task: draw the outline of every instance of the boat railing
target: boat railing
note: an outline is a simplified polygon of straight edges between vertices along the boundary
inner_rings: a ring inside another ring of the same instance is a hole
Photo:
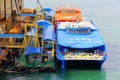
[[[64,57],[64,59],[69,60],[104,60],[105,55],[106,57],[106,52],[105,51],[95,52],[96,50],[93,52],[77,52],[69,51],[65,53],[66,52],[61,52]]]
[[[23,43],[24,34],[0,34],[0,47],[5,46],[9,48],[23,48],[22,42]]]

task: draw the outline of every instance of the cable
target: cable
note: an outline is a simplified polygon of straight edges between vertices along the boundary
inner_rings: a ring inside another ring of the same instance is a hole
[[[41,9],[42,9],[42,5],[41,5],[39,0],[37,0],[38,3]]]

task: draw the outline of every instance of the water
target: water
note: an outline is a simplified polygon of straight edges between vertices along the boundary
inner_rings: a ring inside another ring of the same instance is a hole
[[[99,28],[100,32],[101,33],[106,44],[107,51],[108,55],[107,61],[102,65],[103,69],[102,71],[96,70],[88,70],[74,69],[70,69],[65,71],[49,72],[31,73],[13,74],[0,74],[0,80],[119,80],[120,76],[120,55],[120,39],[119,35],[120,29],[120,9],[120,1],[118,0],[63,0],[65,1],[59,0],[41,0],[41,2],[42,6],[46,7],[50,7],[54,9],[58,6],[65,5],[69,5],[67,4],[74,6],[80,7],[81,11],[82,11],[82,15],[86,18],[94,21],[96,26]],[[25,6],[23,7],[30,7],[35,8],[36,3],[34,1],[36,0],[25,0]],[[32,5],[27,5],[30,4]]]

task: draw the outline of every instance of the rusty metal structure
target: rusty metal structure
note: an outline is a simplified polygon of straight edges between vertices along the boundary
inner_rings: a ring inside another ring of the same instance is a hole
[[[22,9],[23,5],[23,0],[0,0],[0,19],[6,19],[12,15],[13,17],[15,13],[17,13]]]
[[[23,6],[23,0],[0,0],[0,24],[5,24],[6,26],[7,31],[11,26],[9,25],[11,25],[13,20],[16,16],[16,14],[20,12],[22,10]]]

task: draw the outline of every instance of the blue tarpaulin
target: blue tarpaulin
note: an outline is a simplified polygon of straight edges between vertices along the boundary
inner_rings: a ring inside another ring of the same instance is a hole
[[[24,34],[0,34],[0,38],[24,38]]]
[[[40,54],[42,53],[42,47],[37,47],[37,48],[29,46],[27,46],[26,49],[27,50],[23,53],[26,55],[33,54],[37,54],[35,53]]]
[[[59,45],[72,48],[90,48],[97,47],[103,45],[104,45],[103,39],[102,38],[99,32],[97,31],[99,30],[96,30],[92,32],[89,34],[84,34],[86,35],[82,34],[70,34],[65,32],[67,31],[63,30],[58,30],[57,38],[58,42]]]
[[[37,16],[34,14],[19,14],[19,16],[28,16],[32,17],[33,16]]]
[[[42,20],[40,20],[36,22],[38,25],[39,26],[43,26],[44,30],[43,35],[43,40],[53,40],[54,42],[54,29],[52,23],[48,22],[50,21]]]
[[[54,14],[54,10],[53,10],[50,8],[46,8],[42,9],[44,10],[46,16],[53,16]],[[42,10],[41,9],[39,13],[42,14]]]

